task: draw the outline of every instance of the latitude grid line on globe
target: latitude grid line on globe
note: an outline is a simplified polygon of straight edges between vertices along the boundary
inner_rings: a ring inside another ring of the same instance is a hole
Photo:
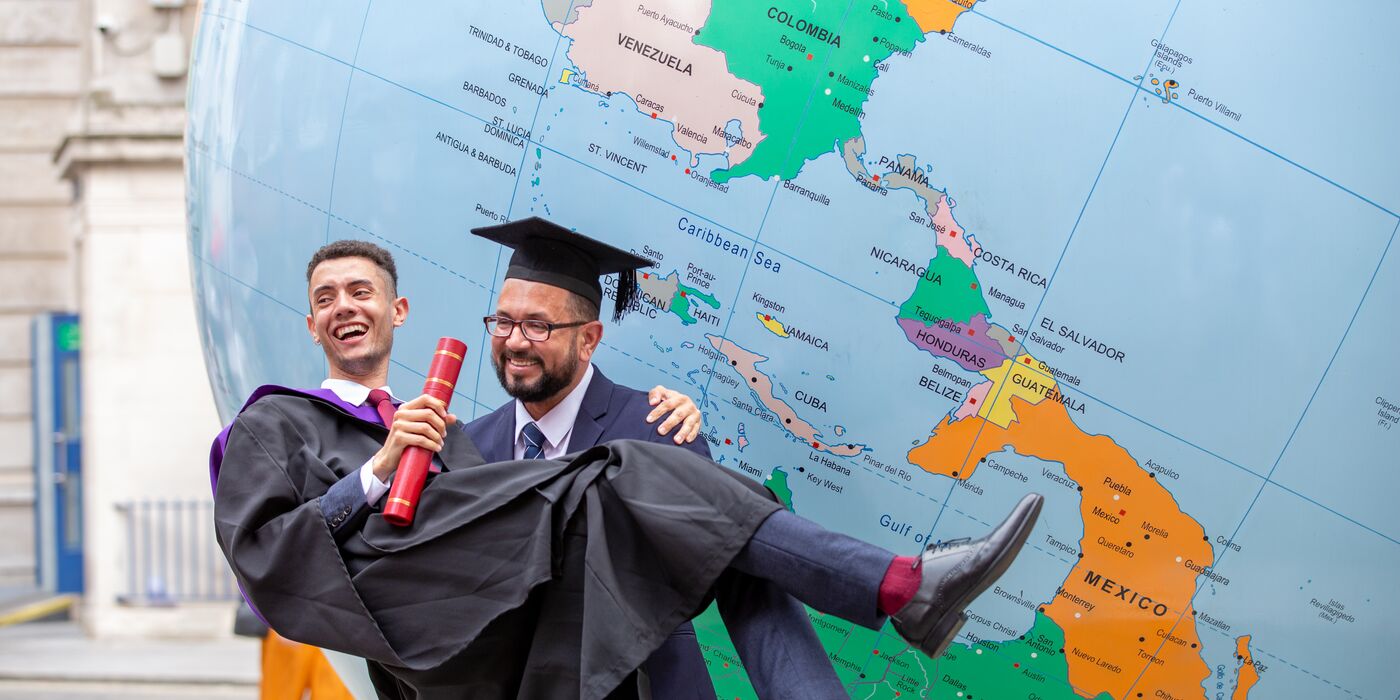
[[[357,66],[317,49],[249,23],[241,19],[218,14],[209,9],[203,15],[237,23],[286,43],[303,49],[404,90],[484,123],[489,122],[476,115]],[[1400,215],[1321,174],[1279,153],[1201,115],[1186,107],[1173,102],[1180,109],[1219,128],[1232,136],[1249,144],[1381,211],[1400,220]],[[1136,86],[1139,91],[1151,95],[1146,89],[1079,56],[1004,23],[974,9],[966,12],[986,19],[1013,32],[1127,84]],[[662,202],[694,215],[747,240],[754,240],[731,228],[598,169],[575,160],[580,165],[597,173],[633,187]],[[781,250],[768,245],[772,249],[797,262],[872,296],[879,297]],[[530,139],[530,143],[572,160],[569,155]],[[893,304],[890,300],[880,300]]]
[[[353,70],[378,79],[388,84],[392,85],[410,93],[481,122],[488,123],[486,120],[465,110],[406,86],[358,66],[347,64],[342,60],[310,47],[277,34],[247,23],[241,20],[210,13],[205,13],[230,21],[237,22],[254,30],[268,35],[279,40],[299,47],[317,54],[335,62],[348,66]],[[544,144],[530,139],[530,142],[538,147],[565,158],[587,169],[645,194],[655,199],[686,213],[693,215],[740,237],[750,241],[757,245],[757,239],[748,236],[730,227],[720,223],[669,200],[646,190],[641,187],[583,162],[566,153]],[[764,244],[768,248],[810,269],[850,287],[891,305],[897,305],[892,301],[884,299],[850,282],[839,277],[769,244]],[[1389,214],[1385,209],[1326,178],[1318,175],[1314,172],[1296,164],[1292,161],[1279,155],[1275,152],[1258,145],[1251,141],[1238,137],[1266,151],[1292,165],[1299,168],[1337,188]],[[1089,62],[1043,41],[1035,40],[1039,43],[1053,49],[1058,52],[1074,58],[1080,62],[1094,67],[1099,70],[1109,74],[1122,81],[1127,82],[1126,80],[1100,68]],[[1031,370],[1048,377],[1052,376],[1035,367],[1031,367]],[[1130,413],[1113,407],[1123,414],[1136,418]],[[1147,421],[1140,421],[1154,428],[1161,429]],[[1165,434],[1172,435],[1170,431],[1161,430]],[[1204,119],[1193,112],[1185,110],[1189,113]],[[1238,136],[1227,129],[1228,132]],[[1246,468],[1246,471],[1254,472]],[[1033,316],[1031,322],[1035,321]],[[1024,35],[1030,38],[1035,38]]]
[[[338,164],[340,153],[340,146],[343,134],[345,116],[356,72],[355,68],[357,64],[359,51],[362,44],[368,18],[374,0],[366,0],[359,33],[356,42],[355,49],[350,62],[350,69],[346,82],[341,108],[340,120],[337,129],[326,208],[327,216],[325,235],[325,243],[330,244],[331,220],[333,216],[335,187],[338,173]]]
[[[511,192],[510,200],[507,206],[506,221],[511,220],[515,201],[520,189],[520,184],[525,172],[524,164],[528,157],[528,148],[522,148],[521,157],[516,169],[517,173]],[[498,248],[496,262],[492,269],[493,273],[491,292],[488,296],[486,314],[494,313],[496,286],[501,282],[501,261],[503,254],[502,249]],[[558,57],[559,48],[563,41],[563,34],[558,34],[550,59],[545,67],[542,82],[546,82],[548,77],[552,73],[554,64]],[[530,126],[529,133],[533,136],[545,95],[541,94],[537,99]],[[476,364],[476,374],[473,391],[479,393],[482,364],[480,360]],[[481,330],[480,342],[483,349],[490,348],[485,328]],[[567,12],[573,12],[575,0],[570,0]],[[477,415],[473,407],[473,419]]]
[[[1372,275],[1365,292],[1356,307],[1346,329],[1316,386],[1287,441],[1281,451],[1273,466],[1237,525],[1230,539],[1234,541],[1253,510],[1264,490],[1269,484],[1273,483],[1271,477],[1278,466],[1307,414],[1312,402],[1330,372],[1332,365],[1340,351],[1365,301],[1394,240],[1396,232],[1400,231],[1400,221],[1398,221]],[[1192,604],[1208,584],[1209,579],[1204,579],[1198,583],[1191,597]],[[1356,697],[1363,697],[1351,691],[1316,674],[1310,674]],[[1216,566],[1211,569],[1218,572],[1219,562],[1223,561],[1231,550],[1227,546],[1216,559]],[[1386,537],[1393,542],[1396,540]],[[1306,672],[1311,672],[1300,668]]]
[[[819,83],[813,82],[795,128],[782,162],[785,166],[791,159],[799,137],[819,88]],[[741,300],[750,265],[746,265],[742,268],[734,297],[724,328],[720,331],[720,336],[727,338],[740,299]],[[768,200],[755,232],[750,240],[756,246],[761,245],[759,240],[781,185],[782,179],[776,177]],[[702,389],[702,397],[708,397],[710,384],[713,380],[715,367],[719,365],[719,354],[711,362],[711,370]],[[859,0],[850,0],[837,28],[843,28],[849,19],[851,10]],[[824,55],[823,67],[829,66],[832,51],[829,47]],[[850,286],[860,288],[853,284],[846,283]],[[806,266],[816,269],[812,264]],[[877,296],[872,293],[866,292],[872,296]],[[835,275],[827,275],[836,279]]]
[[[1384,206],[1320,173],[1276,151],[1245,136],[1232,128],[1208,118],[1180,102],[1174,100],[1166,106],[1177,108],[1222,130],[1234,137],[1287,163],[1391,216],[1400,220],[1400,215]],[[1157,95],[1142,86],[1142,80],[1134,81],[1117,74],[1083,57],[1037,37],[993,17],[974,7],[965,12],[969,15],[980,17],[1034,42],[1040,44],[1076,61],[1084,64],[1134,88],[1149,97]]]
[[[1223,457],[1216,454],[1177,435],[1116,406],[1076,388],[1067,390],[1080,394],[1135,420],[1144,425],[1151,427],[1159,432],[1196,449],[1255,476],[1259,476],[1258,473]],[[587,165],[581,163],[567,154],[563,153],[543,144],[534,142],[538,146],[558,155],[568,158],[588,169],[612,179],[616,180],[643,193],[686,212],[709,221],[711,221],[702,215],[694,213],[687,209],[665,199],[648,192],[643,189],[609,174]],[[477,116],[424,94],[362,68],[357,67],[356,70],[406,91],[470,117],[485,122],[481,118]],[[338,63],[345,64],[345,62],[315,49],[304,45],[276,34],[237,19],[230,18],[210,13],[206,13],[220,18],[239,23],[261,33],[274,37],[286,43],[294,45],[322,56]],[[1394,541],[1395,540],[1379,533],[1370,528],[1363,525],[1353,519],[1342,514],[1292,489],[1280,486],[1280,488],[1305,500],[1310,503],[1341,517],[1353,524],[1361,527],[1373,533]],[[832,278],[842,282],[848,286],[859,289],[852,284],[823,271],[770,245],[768,245],[769,248],[795,261],[803,264]],[[736,231],[722,224],[711,222],[724,229],[733,232],[737,235],[744,236]],[[300,199],[288,194],[288,196],[308,206],[314,206]],[[362,230],[367,230],[346,220],[340,219]],[[392,243],[389,239],[381,237],[376,234],[371,234],[383,239]],[[395,244],[397,247],[404,248],[401,245]],[[478,283],[474,283],[480,286],[485,286]],[[1032,368],[1039,372],[1038,368]],[[212,157],[207,154],[206,157]]]
[[[289,305],[267,292],[237,277],[231,273],[221,269],[197,253],[192,251],[190,256],[210,269],[231,281],[259,295],[265,299],[290,312],[298,318],[304,318],[304,314],[299,310]],[[397,360],[391,359],[391,363],[421,378],[426,379],[426,374]],[[481,405],[475,398],[454,390],[453,394],[475,404]]]
[[[1110,159],[1139,95],[1136,88],[1131,94],[1126,108],[1088,192],[1062,247],[1056,262],[1049,276],[1044,290],[1031,314],[1032,323],[1038,317],[1076,233]],[[1152,666],[1153,661],[1168,642],[1163,636],[1158,648],[1145,663],[1137,676],[1124,692],[1125,700]],[[949,484],[949,492],[924,539],[930,541],[946,506],[955,494],[957,482]],[[979,440],[989,421],[984,418],[970,443],[967,455],[963,459],[960,471],[965,469]],[[1159,45],[1163,42],[1182,0],[1177,0],[1172,12],[1158,38]],[[995,388],[996,394],[988,405],[994,405],[1005,391],[1010,382],[1003,382]],[[1146,62],[1149,68],[1159,49],[1155,47]],[[1172,627],[1173,631],[1187,611],[1183,608]],[[1145,79],[1147,69],[1141,72]],[[1195,599],[1193,595],[1188,604]]]
[[[321,208],[250,175],[246,174],[202,151],[196,150],[189,152],[192,157],[201,157],[236,175],[295,201],[319,213],[326,213]],[[273,302],[300,318],[303,313],[282,300],[218,267],[197,253],[192,253],[193,257],[225,277]],[[337,215],[331,214],[333,218],[434,265],[466,282],[484,289],[488,288],[455,271],[440,265],[416,252]],[[864,464],[857,464],[860,468],[892,485],[898,486],[938,505],[942,502],[935,497],[896,481]],[[687,379],[655,365],[620,348],[604,342],[604,345],[631,359],[683,382]],[[954,507],[955,512],[985,526],[993,525]],[[1032,544],[1034,548],[1067,564],[1072,564],[1069,560],[1061,558],[1055,553]],[[416,370],[394,359],[394,364],[408,370],[421,378],[427,376]],[[454,392],[481,407],[491,408],[469,396]]]
[[[244,287],[253,291],[284,308],[300,318],[301,312],[262,290],[238,278],[230,273],[215,266],[210,261],[206,260],[197,254],[193,256],[207,266],[211,267],[217,272]],[[893,481],[887,475],[877,472],[866,465],[860,464],[859,466],[867,472],[893,485],[899,486],[924,498],[936,505],[945,505],[938,497],[930,495],[916,489],[910,488],[908,485]],[[1375,534],[1384,538],[1391,539],[1381,533],[1376,532],[1346,516],[1333,510],[1322,504],[1316,502],[1299,493],[1277,483],[1271,482],[1275,486],[1309,502],[1319,507],[1347,520],[1360,527],[1370,530]],[[1065,564],[1069,564],[1073,569],[1075,566],[1075,562],[1061,557],[1054,552],[1045,549],[1031,542],[1031,546],[1038,551]],[[665,372],[667,371],[630,354],[625,351],[618,348],[613,349],[635,361],[645,364],[650,367],[659,371]],[[955,512],[964,517],[972,520],[986,526],[990,526],[991,524],[955,507],[947,506]],[[417,370],[397,360],[392,360],[394,364],[420,377],[426,376]],[[233,169],[223,164],[218,164],[234,173],[272,189],[276,189],[270,186]],[[477,406],[488,409],[490,408],[474,398],[458,392],[453,392],[463,397]],[[1077,392],[1107,407],[1121,412],[1121,410],[1099,400],[1092,396]],[[302,200],[298,199],[291,195],[286,195],[309,207],[319,211],[320,209]],[[1255,475],[1262,479],[1263,477],[1254,473],[1243,466],[1235,465],[1242,470]],[[389,241],[365,229],[361,229],[379,239]],[[686,381],[682,377],[672,374],[671,376],[682,381]],[[336,218],[354,226],[353,222],[349,222],[337,216]],[[1256,649],[1261,652],[1266,653],[1263,649]],[[209,160],[214,160],[212,157],[206,156]],[[1228,461],[1221,457],[1221,461]],[[1145,423],[1143,424],[1153,427]]]
[[[1346,191],[1350,194],[1359,198],[1366,202],[1375,206],[1383,211],[1390,213],[1389,211],[1384,209],[1384,207],[1381,207],[1373,202],[1364,198],[1349,190],[1329,180],[1326,179],[1328,178],[1323,177],[1312,171],[1308,171],[1309,173],[1314,175],[1335,186]],[[1193,114],[1193,116],[1197,116],[1199,118],[1204,119],[1209,122],[1210,120],[1205,118],[1200,115],[1195,113],[1190,110],[1183,107],[1183,109],[1189,113]],[[1258,145],[1253,142],[1248,140],[1249,139],[1244,139],[1244,137],[1237,135],[1239,134],[1235,134],[1233,135],[1239,136],[1239,138],[1243,139],[1252,144],[1267,151],[1268,149]],[[1358,314],[1360,309],[1364,303],[1366,296],[1364,293],[1361,302],[1358,302],[1357,309]],[[1323,378],[1319,380],[1319,382],[1318,386],[1320,387],[1323,382],[1326,378],[1327,372],[1327,370],[1324,370]],[[1339,341],[1338,346],[1338,350],[1340,350],[1340,348],[1344,342],[1345,340],[1346,334],[1344,333],[1341,341]],[[1379,263],[1376,271],[1372,276],[1372,282],[1374,282],[1374,280],[1379,271],[1380,267]],[[1302,495],[1295,492],[1294,492],[1290,489],[1288,489],[1285,487],[1280,486],[1280,489],[1281,488],[1290,492],[1290,493],[1295,493],[1295,495]],[[731,321],[735,312],[732,308],[730,314]],[[1272,153],[1277,156],[1284,159],[1286,161],[1288,160],[1271,151],[1268,152]],[[770,197],[769,204],[770,208],[771,207],[772,201],[772,197]],[[1316,387],[1313,393],[1313,396],[1316,396],[1317,391]],[[1300,416],[1299,421],[1300,425],[1303,419],[1303,416]],[[1278,460],[1276,460],[1274,466],[1274,468],[1276,468],[1278,464]],[[1333,359],[1335,359],[1337,353],[1335,351],[1333,354]],[[1265,477],[1266,481],[1266,483],[1273,483],[1270,481],[1268,481],[1268,477]],[[370,75],[374,75],[366,71],[361,70],[361,72],[364,72]],[[1295,425],[1294,429],[1294,433],[1296,433],[1297,429],[1297,425]],[[1279,457],[1280,461],[1283,455],[1283,452],[1281,452]],[[1285,444],[1284,451],[1288,450],[1287,449],[1287,444]],[[1292,163],[1292,161],[1288,161],[1290,164],[1297,165],[1296,163]],[[1356,315],[1354,312],[1353,317],[1353,322],[1355,319]],[[1308,170],[1302,166],[1296,166],[1306,170]],[[1370,286],[1369,284],[1366,291],[1369,292]],[[1307,410],[1306,406],[1303,413],[1306,414]],[[1223,128],[1225,127],[1219,127],[1221,128],[1226,130],[1227,131],[1231,131],[1228,129]],[[538,116],[538,105],[537,107],[536,116]],[[1394,236],[1393,232],[1392,235],[1391,240],[1393,241]],[[1126,415],[1131,415],[1124,412],[1120,410],[1120,412],[1124,413]],[[1292,437],[1290,434],[1289,442],[1291,442]],[[1328,367],[1330,370],[1331,363],[1330,361]],[[1387,252],[1389,248],[1389,242],[1387,245]],[[1271,468],[1270,473],[1271,476],[1273,472]],[[1042,296],[1042,303],[1044,300],[1044,296]],[[1246,471],[1250,471],[1250,473],[1255,473],[1251,471],[1246,469]],[[551,149],[550,148],[551,152],[556,152]],[[1311,404],[1311,398],[1308,403]],[[1261,484],[1261,493],[1263,488]],[[556,50],[558,44],[556,42]],[[1066,246],[1067,247],[1068,246],[1068,242],[1067,241]],[[1384,255],[1383,254],[1382,259],[1383,260],[1384,259]],[[755,242],[757,242],[757,239],[754,239]],[[1121,130],[1121,123],[1120,125],[1120,132]],[[1102,172],[1102,168],[1101,167],[1100,172]],[[517,183],[519,179],[517,176]],[[1061,257],[1063,258],[1063,251]],[[1348,329],[1350,329],[1350,325],[1349,324]],[[1258,497],[1256,494],[1256,501]],[[1241,521],[1241,526],[1243,523],[1243,521]],[[1074,233],[1071,233],[1071,238],[1073,234]],[[996,23],[1000,24],[1002,23],[998,22]],[[223,273],[227,275],[229,273]],[[229,274],[230,278],[232,278],[231,274],[230,276]],[[1099,403],[1105,403],[1100,401]],[[1145,421],[1141,421],[1139,422],[1144,422],[1145,424]],[[1320,506],[1322,504],[1316,504]],[[556,52],[556,57],[557,55],[557,50]],[[1125,116],[1125,121],[1126,119],[1126,114]],[[1229,132],[1233,134],[1234,132]],[[1082,214],[1082,209],[1081,211],[1081,216]],[[380,77],[378,76],[373,76],[376,77]],[[786,256],[789,257],[793,257],[791,256]],[[997,20],[993,20],[994,22]],[[343,119],[343,115],[342,113],[342,117]],[[338,153],[337,151],[337,155],[338,157]],[[559,155],[563,155],[565,154],[561,154]],[[512,196],[514,197],[514,193]],[[760,228],[761,230],[761,226],[760,224]],[[725,227],[723,228],[727,228],[729,227]],[[792,259],[796,260],[796,258]],[[1057,264],[1057,268],[1058,270],[1058,266]],[[1052,278],[1053,280],[1053,276],[1052,274]],[[1246,513],[1247,517],[1248,513]],[[1321,506],[1324,507],[1325,509],[1325,506]],[[1048,43],[1047,46],[1049,46]],[[240,283],[242,283],[241,280]],[[1278,486],[1277,483],[1276,486]],[[352,73],[353,75],[353,70]],[[393,81],[388,81],[391,82]],[[347,91],[348,93],[348,88]],[[523,158],[522,161],[523,163]],[[800,262],[802,261],[797,261]],[[742,286],[742,281],[741,284]],[[1104,404],[1107,405],[1109,404]],[[1235,465],[1238,466],[1240,465]],[[1244,467],[1239,467],[1242,468]]]
[[[632,188],[679,210],[702,219],[731,233],[757,244],[757,240],[739,232],[732,228],[714,221],[703,215],[695,212],[648,191],[634,184],[586,164],[566,153],[557,150],[550,146],[535,141],[531,138],[531,143],[545,150],[568,159],[582,167]],[[350,66],[354,70],[375,78],[432,102],[481,122],[488,123],[482,118],[465,110],[442,101],[360,67]],[[895,305],[893,301],[886,300],[846,280],[840,278],[799,258],[771,245],[764,244],[770,249],[800,264],[839,282],[889,304]],[[302,48],[344,65],[349,65],[342,60],[315,49],[237,19],[229,18],[218,15],[213,15],[231,21],[238,22],[261,33],[267,34],[282,41]],[[1384,209],[1327,179],[1317,176],[1329,184],[1342,190],[1384,211]],[[1094,65],[1050,44],[1037,40],[1035,41],[1066,55],[1074,58],[1082,63],[1093,66]],[[1048,377],[1052,376],[1035,367],[1030,368],[1036,372]],[[1286,162],[1301,168],[1288,159],[1280,157]],[[1145,421],[1140,421],[1157,429],[1159,427]],[[1132,416],[1132,414],[1113,407],[1126,415]],[[1164,434],[1172,435],[1170,431],[1163,430]],[[1307,172],[1316,176],[1316,174],[1303,168]],[[1094,67],[1100,71],[1104,69]],[[1253,474],[1252,470],[1245,469]],[[1030,321],[1034,322],[1034,316]]]
[[[1212,456],[1222,461],[1257,477],[1261,475],[1228,459],[1216,454],[1177,435],[1137,416],[1114,405],[1076,388],[1072,389],[1068,388],[1065,390],[1073,392],[1094,400],[1099,403],[1116,411],[1146,426],[1151,427],[1159,432],[1196,449]],[[384,78],[362,68],[358,68],[359,71],[388,83],[406,91],[447,107],[470,117],[483,121],[478,117],[469,113],[459,109],[411,89],[401,85],[395,82]],[[1353,524],[1364,528],[1387,539],[1395,540],[1373,530],[1359,523],[1353,519],[1342,514],[1292,489],[1280,486],[1282,489],[1302,498],[1310,503],[1330,512],[1344,518]],[[345,64],[344,62],[327,55],[321,52],[291,40],[285,38],[252,25],[249,25],[238,20],[227,18],[223,18],[244,24],[250,28],[260,32],[274,37],[287,43],[292,44],[323,56],[339,63]],[[540,146],[552,152],[567,158],[573,159],[567,154],[557,151],[551,147],[536,143]],[[694,213],[662,198],[651,195],[655,198],[689,213]],[[800,263],[804,262],[799,259],[793,257],[770,245],[769,248],[778,252]],[[609,174],[598,171],[590,166],[583,166],[589,169],[613,179],[619,179]],[[642,189],[624,181],[619,181],[644,193],[651,194]],[[288,194],[288,196],[310,206],[315,207],[300,199]],[[348,220],[340,219],[363,230],[369,230],[347,221]],[[376,234],[371,234],[382,239],[393,243],[388,239]],[[720,224],[715,224],[732,232],[733,230]],[[698,214],[694,214],[699,218],[706,218]],[[835,277],[829,273],[823,273],[833,278]],[[853,286],[849,282],[842,281],[849,286]],[[395,243],[397,247],[403,248],[404,247]],[[473,283],[483,287],[485,286],[478,283]],[[812,267],[814,269],[820,271],[819,268]],[[269,187],[264,183],[259,183]],[[1038,372],[1038,368],[1033,368]],[[410,250],[405,247],[404,250]]]

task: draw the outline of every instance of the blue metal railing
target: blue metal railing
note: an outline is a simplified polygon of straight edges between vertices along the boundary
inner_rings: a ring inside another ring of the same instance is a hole
[[[125,517],[125,533],[127,584],[125,593],[117,597],[122,604],[145,606],[164,606],[187,602],[234,601],[240,597],[231,572],[215,540],[213,529],[212,502],[194,499],[151,499],[118,503],[117,508]]]

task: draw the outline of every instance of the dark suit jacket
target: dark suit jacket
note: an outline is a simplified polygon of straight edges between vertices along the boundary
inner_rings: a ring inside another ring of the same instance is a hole
[[[651,410],[646,393],[612,382],[595,365],[593,376],[583,400],[570,437],[568,452],[578,452],[610,440],[631,439],[673,445],[671,437],[657,434],[655,425],[646,423],[645,417]],[[512,400],[491,413],[476,419],[466,425],[465,430],[487,462],[509,461],[513,459],[515,407]],[[711,457],[708,445],[702,438],[682,446],[706,458]]]

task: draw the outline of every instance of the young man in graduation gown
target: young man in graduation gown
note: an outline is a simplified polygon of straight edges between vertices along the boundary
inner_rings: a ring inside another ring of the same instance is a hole
[[[1027,495],[1003,523],[983,538],[940,543],[917,557],[902,557],[818,526],[780,508],[755,484],[685,450],[626,439],[589,449],[568,461],[540,459],[487,463],[439,402],[424,396],[404,404],[387,430],[349,415],[340,405],[311,396],[270,391],[246,407],[230,429],[214,508],[217,537],[250,601],[278,631],[293,639],[370,658],[378,690],[387,697],[604,698],[614,691],[688,617],[705,606],[716,589],[728,626],[746,637],[745,626],[765,622],[727,614],[723,590],[734,584],[734,572],[769,581],[815,609],[876,629],[891,615],[897,632],[924,653],[939,656],[966,619],[963,609],[1005,571],[1031,531],[1043,499]],[[442,472],[430,475],[412,527],[394,527],[374,513],[346,531],[350,510],[325,509],[329,488],[360,471],[366,455],[380,449],[392,463],[409,443],[432,449]]]
[[[499,294],[495,313],[484,319],[491,338],[490,355],[500,383],[513,400],[466,425],[465,429],[488,463],[513,459],[556,458],[613,440],[634,439],[662,443],[666,440],[643,419],[652,409],[645,393],[612,382],[590,361],[605,331],[599,315],[603,300],[598,275],[620,274],[619,290],[630,290],[628,278],[651,261],[534,218],[509,224],[478,229],[473,232],[515,249]],[[800,603],[766,581],[735,573],[735,581],[721,592],[734,594],[724,603],[729,614],[767,621],[738,628],[758,635],[733,638],[761,697],[773,694],[763,683],[777,681],[793,694],[811,699],[848,697]],[[714,689],[691,622],[685,621],[645,663],[646,682],[653,697],[670,700],[715,700]],[[702,440],[683,445],[708,460],[709,446]],[[627,311],[625,299],[614,302],[614,320]],[[785,654],[759,654],[764,646],[784,648]],[[752,665],[766,662],[776,666],[758,672]]]
[[[381,410],[371,396],[392,406],[399,404],[387,384],[393,330],[407,320],[408,300],[397,296],[397,268],[390,252],[366,241],[344,240],[325,245],[308,262],[307,275],[310,310],[306,322],[312,338],[325,352],[330,375],[318,389],[294,390],[270,386],[260,388],[248,402],[277,391],[298,392],[338,405],[348,414],[369,423],[392,424],[392,414]],[[309,689],[314,700],[351,697],[344,684],[361,691],[370,681],[361,668],[349,669],[357,676],[337,678],[319,649],[287,640],[270,629],[263,638],[261,696],[266,700],[277,698],[299,698]],[[639,399],[649,412],[637,418],[638,431],[681,444],[694,441],[701,425],[700,412],[689,397],[659,385]],[[375,477],[371,458],[359,473],[332,486],[321,500],[335,532],[354,526],[387,491],[387,484]],[[215,483],[230,429],[224,428],[212,445],[211,478]],[[652,432],[651,424],[665,416],[665,421]],[[322,338],[335,338],[338,342],[323,342]],[[389,470],[380,468],[387,479]]]

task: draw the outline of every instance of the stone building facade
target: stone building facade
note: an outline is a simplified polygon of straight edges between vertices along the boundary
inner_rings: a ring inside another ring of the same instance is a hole
[[[207,473],[203,466],[210,438],[218,428],[195,326],[184,223],[183,133],[188,45],[198,19],[198,3],[179,0],[0,0],[0,393],[0,508],[0,528],[12,535],[0,541],[0,587],[35,582],[32,427],[29,328],[35,313],[58,310],[81,313],[82,359],[83,515],[85,591],[76,611],[89,633],[99,636],[158,634],[226,634],[233,609],[227,602],[163,607],[131,604],[133,575],[128,541],[131,515],[122,506],[139,500],[162,499],[185,502],[208,498]]]

